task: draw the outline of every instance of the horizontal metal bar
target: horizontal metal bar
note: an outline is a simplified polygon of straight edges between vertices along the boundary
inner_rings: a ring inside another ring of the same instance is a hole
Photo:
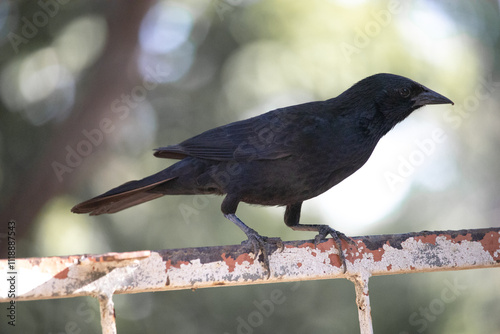
[[[79,255],[55,257],[16,259],[14,267],[9,267],[8,260],[0,260],[0,271],[5,278],[9,272],[15,272],[17,281],[15,301],[71,297],[87,295],[98,297],[104,295],[109,296],[113,294],[200,288],[229,285],[242,285],[292,281],[373,276],[395,274],[494,267],[500,267],[500,227],[454,231],[427,231],[415,233],[353,237],[356,247],[343,242],[343,250],[346,256],[347,272],[343,273],[334,241],[330,238],[316,246],[311,240],[284,242],[284,249],[280,251],[269,245],[269,255],[271,273],[269,277],[263,267],[247,247],[241,245],[103,254],[99,255]],[[9,295],[9,282],[4,279],[0,281],[0,302],[7,302],[13,299]]]

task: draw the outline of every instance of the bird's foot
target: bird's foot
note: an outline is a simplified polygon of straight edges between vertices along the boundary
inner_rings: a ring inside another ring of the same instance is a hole
[[[346,262],[344,253],[342,249],[341,239],[352,245],[356,245],[353,239],[349,238],[345,234],[338,231],[326,225],[322,225],[319,229],[319,234],[315,236],[314,243],[316,247],[322,240],[325,240],[328,235],[331,235],[336,245],[339,252],[339,256],[341,264],[343,268],[343,272],[345,273],[347,268],[346,267]]]
[[[284,247],[282,242],[280,238],[271,238],[262,236],[252,229],[246,225],[233,213],[224,214],[225,217],[235,224],[247,235],[248,239],[242,242],[242,244],[247,245],[251,247],[256,259],[262,254],[262,258],[260,261],[265,269],[268,273],[268,279],[270,276],[270,271],[268,251],[267,246],[270,244],[275,244],[282,251]]]
[[[283,243],[281,239],[276,237],[270,237],[262,236],[255,231],[253,230],[247,232],[248,239],[242,242],[242,244],[249,244],[252,248],[254,255],[254,259],[258,258],[261,253],[263,258],[260,261],[265,269],[268,273],[268,278],[270,277],[269,254],[268,250],[266,246],[270,244],[276,245],[279,250],[282,251],[284,247]]]

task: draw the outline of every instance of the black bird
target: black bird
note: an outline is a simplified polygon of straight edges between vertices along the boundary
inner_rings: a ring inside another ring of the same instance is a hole
[[[72,208],[72,212],[96,215],[117,212],[127,208],[165,195],[208,194],[226,195],[221,206],[222,213],[246,234],[256,256],[262,251],[264,265],[269,273],[268,259],[265,247],[266,241],[281,244],[281,240],[262,236],[242,222],[235,214],[240,202],[271,206],[285,206],[284,223],[294,230],[319,232],[315,239],[316,244],[330,234],[335,239],[345,271],[345,261],[341,246],[340,238],[353,242],[343,234],[326,225],[307,225],[299,223],[302,202],[326,191],[352,174],[365,164],[378,142],[387,132],[417,109],[428,104],[454,104],[449,99],[408,78],[391,74],[376,74],[360,81],[335,98],[276,109],[258,116],[211,129],[176,145],[158,148],[154,155],[161,158],[180,159],[177,163],[157,173],[140,180],[128,182],[101,195],[81,203]]]

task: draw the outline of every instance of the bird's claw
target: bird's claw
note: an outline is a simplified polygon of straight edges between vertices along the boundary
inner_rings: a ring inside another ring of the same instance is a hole
[[[355,244],[354,240],[348,237],[344,234],[330,227],[325,225],[320,228],[319,233],[315,238],[314,241],[316,247],[321,241],[325,240],[328,235],[331,235],[336,245],[339,252],[339,256],[341,264],[343,268],[343,273],[346,273],[346,269],[347,271],[345,256],[342,248],[341,239],[352,245],[356,245]]]
[[[254,259],[258,258],[260,254],[262,254],[262,258],[261,262],[264,268],[268,274],[268,279],[270,276],[269,256],[266,244],[275,244],[281,252],[285,248],[281,239],[276,237],[270,237],[262,236],[255,232],[249,235],[247,240],[243,241],[242,244],[250,244],[252,248],[254,255]]]

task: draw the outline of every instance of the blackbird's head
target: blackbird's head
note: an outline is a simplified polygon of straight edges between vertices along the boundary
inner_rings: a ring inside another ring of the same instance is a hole
[[[403,120],[415,110],[423,106],[431,104],[454,104],[451,100],[424,86],[414,81],[404,77],[392,74],[381,73],[366,78],[354,85],[351,89],[358,90],[371,105],[375,107],[375,114],[382,114],[386,122],[391,123],[391,128],[399,122]]]

